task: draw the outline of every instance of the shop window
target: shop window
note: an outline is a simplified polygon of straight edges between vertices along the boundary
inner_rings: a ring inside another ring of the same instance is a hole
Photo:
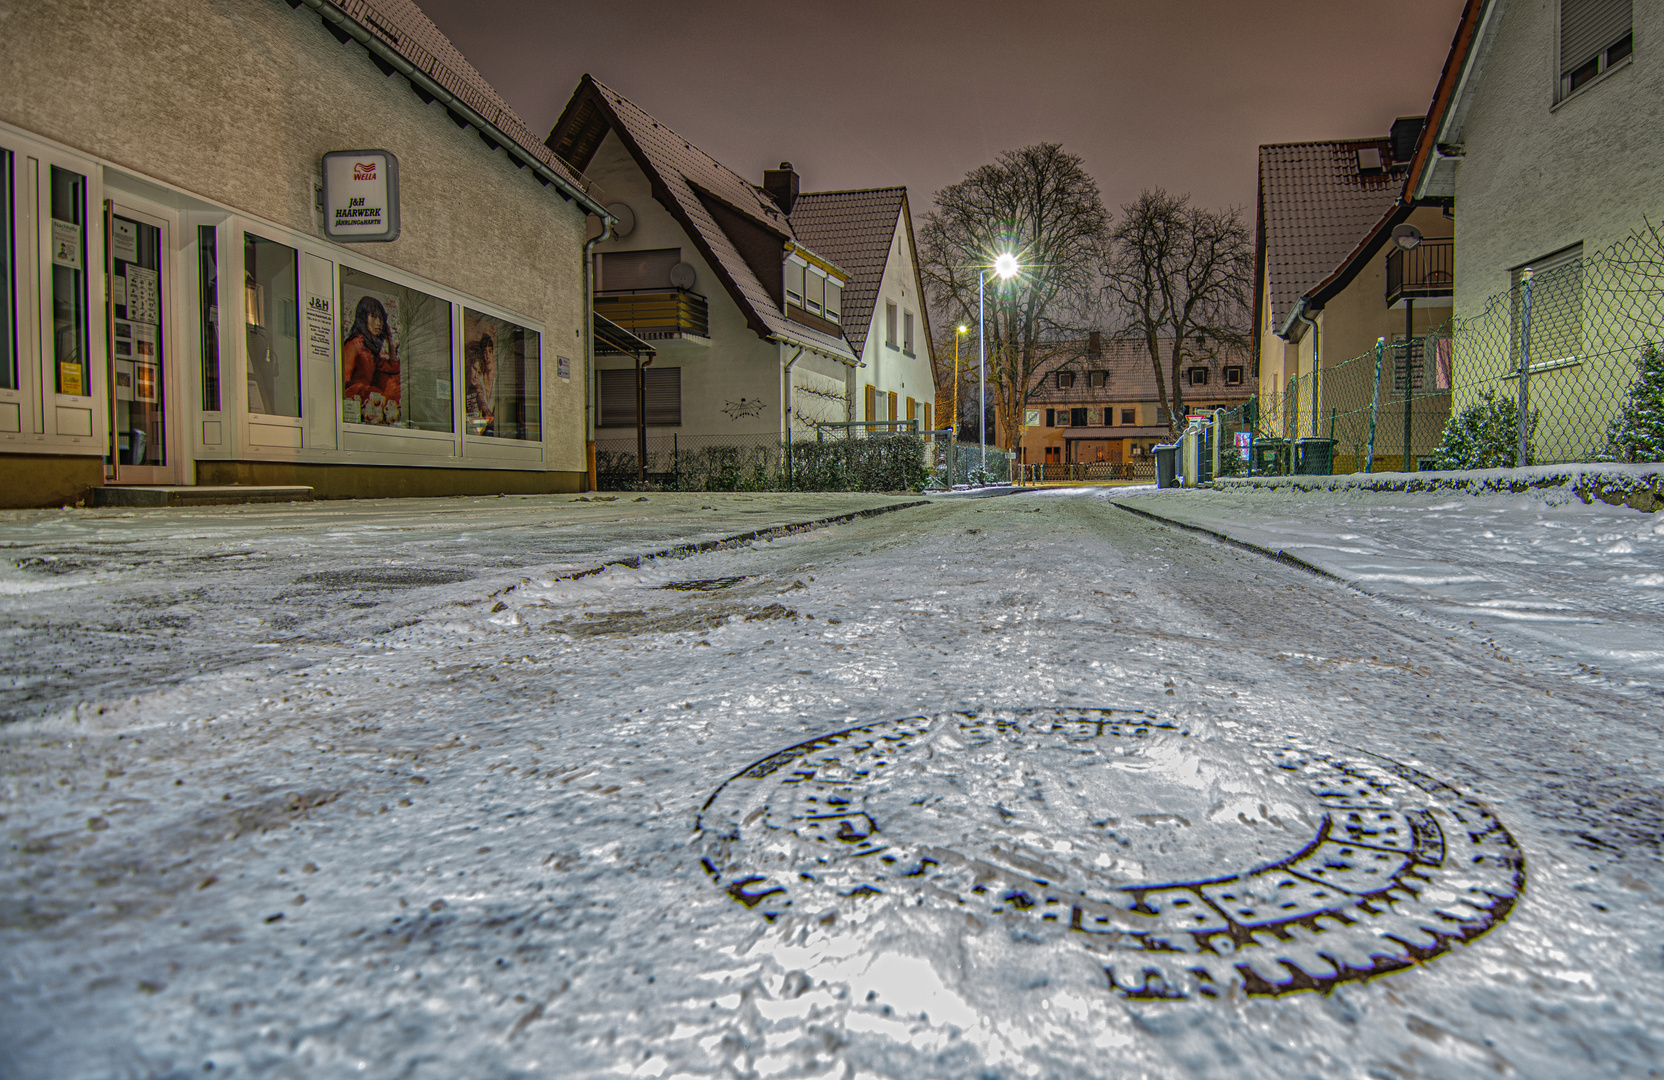
[[[0,150],[0,389],[18,390],[19,384],[16,325],[15,224],[13,156],[10,151]]]
[[[56,389],[59,394],[81,396],[90,394],[90,369],[88,353],[88,310],[86,292],[86,179],[81,174],[53,165],[50,170],[50,200],[52,263],[52,330]]]
[[[163,337],[161,274],[165,257],[159,227],[113,213],[109,218],[111,303],[113,318],[111,325],[113,422],[120,465],[159,466],[166,465],[164,420],[167,403],[162,363],[165,350],[172,347]]]
[[[248,409],[250,413],[297,418],[301,415],[298,315],[297,253],[294,248],[250,234],[245,234],[244,269]]]
[[[342,264],[340,268],[341,296],[340,305],[342,352],[342,412],[344,422],[442,432],[454,431],[451,303],[384,280]]]
[[[199,325],[201,341],[201,373],[202,409],[207,412],[218,412],[221,408],[219,345],[218,269],[216,227],[200,225],[198,233],[199,295]]]
[[[1239,386],[1243,384],[1244,380],[1244,368],[1241,366],[1227,366],[1224,370],[1224,382],[1226,386]]]
[[[463,309],[465,430],[470,435],[533,441],[541,441],[541,335],[509,321]],[[444,405],[449,406],[449,370],[434,379],[436,391],[445,382]]]

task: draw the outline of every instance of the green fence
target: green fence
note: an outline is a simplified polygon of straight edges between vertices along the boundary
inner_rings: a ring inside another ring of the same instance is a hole
[[[1658,460],[1664,452],[1664,367],[1657,355],[1664,337],[1664,241],[1650,227],[1590,257],[1556,260],[1518,276],[1512,288],[1491,298],[1480,313],[1412,339],[1383,339],[1374,350],[1292,380],[1229,416],[1230,433],[1247,432],[1256,445],[1288,448],[1285,454],[1264,453],[1265,471],[1293,469],[1293,442],[1306,437],[1333,438],[1333,471],[1464,468],[1622,460]],[[1526,417],[1522,462],[1519,417]]]

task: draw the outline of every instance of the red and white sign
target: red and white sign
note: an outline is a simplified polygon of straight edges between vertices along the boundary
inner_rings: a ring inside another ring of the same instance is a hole
[[[400,233],[397,159],[386,150],[353,150],[328,153],[323,157],[324,223],[326,236],[339,242],[386,242],[396,239]]]

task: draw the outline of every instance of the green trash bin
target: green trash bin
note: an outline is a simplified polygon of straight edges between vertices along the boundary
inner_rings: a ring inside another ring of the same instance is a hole
[[[1157,488],[1167,488],[1176,486],[1178,444],[1159,444],[1154,447],[1156,462]]]
[[[1296,472],[1301,475],[1330,475],[1333,471],[1333,449],[1335,440],[1321,437],[1305,437],[1296,440],[1295,444]]]

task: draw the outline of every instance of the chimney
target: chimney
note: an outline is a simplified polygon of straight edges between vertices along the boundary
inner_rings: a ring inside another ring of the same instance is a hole
[[[1102,357],[1102,332],[1097,330],[1091,330],[1088,335],[1087,354],[1089,358],[1097,359]]]
[[[799,177],[789,161],[782,161],[778,170],[765,170],[764,175],[763,188],[784,213],[790,214],[799,194]]]
[[[1413,154],[1425,123],[1425,117],[1418,116],[1398,117],[1391,127],[1390,138],[1394,163],[1400,165],[1408,164]]]

